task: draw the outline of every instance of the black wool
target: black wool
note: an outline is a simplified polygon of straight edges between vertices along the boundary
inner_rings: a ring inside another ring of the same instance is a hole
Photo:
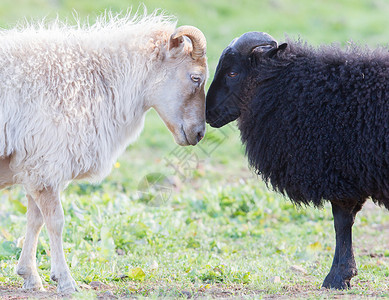
[[[313,49],[298,42],[289,42],[288,48],[272,57],[259,57],[256,67],[245,84],[242,98],[244,103],[238,121],[242,140],[245,145],[250,165],[268,182],[278,191],[290,197],[295,203],[321,206],[324,199],[346,205],[350,200],[363,202],[368,197],[389,209],[389,56],[387,48],[373,51],[355,46],[343,51],[336,46]]]

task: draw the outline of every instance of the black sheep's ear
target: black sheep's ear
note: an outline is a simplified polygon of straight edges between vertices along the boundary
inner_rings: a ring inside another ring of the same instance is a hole
[[[267,53],[271,52],[272,50],[277,49],[277,45],[275,44],[267,44],[265,45],[255,46],[252,50],[249,56],[249,60],[253,66],[256,66],[259,60],[267,55]]]
[[[258,46],[253,49],[249,58],[253,66],[257,66],[258,61],[264,58],[273,58],[279,51],[283,51],[287,48],[288,44],[284,43],[279,46],[275,45],[270,45]]]
[[[275,56],[279,51],[283,51],[287,48],[288,44],[286,43],[284,43],[282,44],[276,48],[274,48],[270,50],[267,52],[266,52],[265,56],[271,58]]]

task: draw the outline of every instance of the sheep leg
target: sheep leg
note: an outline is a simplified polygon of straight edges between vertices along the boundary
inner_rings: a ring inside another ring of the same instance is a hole
[[[64,225],[64,215],[60,199],[59,192],[51,189],[46,189],[37,193],[36,201],[42,213],[49,235],[51,252],[51,279],[58,282],[57,289],[57,293],[71,293],[77,290],[76,284],[74,280],[70,275],[70,271],[66,263],[62,242],[62,233]]]
[[[27,221],[27,227],[24,244],[18,264],[16,268],[16,273],[24,279],[23,289],[28,290],[44,290],[43,288],[41,279],[38,274],[36,264],[36,253],[38,238],[39,234],[44,223],[43,218],[41,212],[35,202],[30,195],[27,195],[28,202]]]
[[[336,246],[332,266],[329,273],[324,280],[322,287],[338,289],[350,289],[350,282],[351,278],[357,275],[357,270],[352,247],[352,228],[357,212],[361,209],[363,204],[359,204],[359,203],[352,207],[342,207],[332,202],[332,210],[334,218],[334,224],[336,235]]]

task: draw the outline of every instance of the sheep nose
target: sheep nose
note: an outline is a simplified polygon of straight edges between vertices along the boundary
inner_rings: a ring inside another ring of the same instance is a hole
[[[196,139],[197,143],[201,141],[204,136],[204,131],[199,131],[197,134],[197,135]]]

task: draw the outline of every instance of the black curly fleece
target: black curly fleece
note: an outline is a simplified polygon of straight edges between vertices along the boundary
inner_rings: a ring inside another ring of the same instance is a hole
[[[288,41],[288,48],[272,58],[259,58],[254,72],[246,84],[242,97],[245,103],[238,122],[242,140],[246,147],[246,152],[251,166],[278,191],[288,195],[295,203],[321,206],[324,200],[330,200],[347,205],[347,202],[362,201],[370,196],[376,202],[389,209],[389,55],[387,49],[371,50],[352,46],[345,51],[336,46],[313,49],[298,42]]]

